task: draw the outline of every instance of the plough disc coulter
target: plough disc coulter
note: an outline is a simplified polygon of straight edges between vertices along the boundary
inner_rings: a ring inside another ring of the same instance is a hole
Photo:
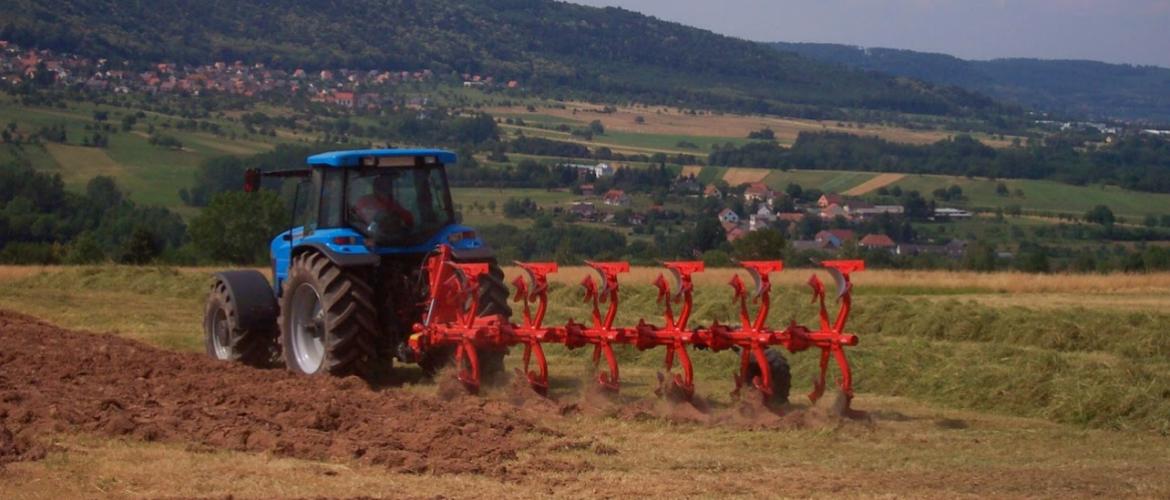
[[[665,347],[664,367],[669,381],[666,388],[681,399],[690,400],[695,392],[690,347],[712,351],[737,350],[741,359],[733,393],[737,396],[743,386],[750,383],[768,400],[774,388],[764,350],[775,345],[793,353],[811,349],[820,350],[819,373],[808,399],[815,402],[823,395],[829,362],[834,359],[841,375],[838,384],[848,404],[853,395],[851,370],[844,348],[858,344],[858,336],[845,331],[851,307],[852,286],[850,274],[865,269],[863,260],[822,261],[819,265],[834,279],[839,307],[833,318],[826,307],[826,286],[815,274],[807,281],[819,306],[819,325],[814,329],[792,322],[780,331],[767,325],[771,299],[771,275],[784,269],[781,261],[753,261],[740,263],[753,282],[750,286],[737,274],[729,281],[740,320],[737,326],[716,322],[706,327],[691,327],[689,322],[693,307],[693,275],[704,270],[703,262],[664,262],[671,280],[661,273],[654,282],[663,311],[660,325],[642,320],[632,327],[613,325],[619,308],[619,275],[631,269],[627,262],[586,262],[597,273],[581,281],[585,303],[591,307],[590,318],[584,324],[571,320],[558,326],[544,325],[549,299],[548,276],[558,270],[555,263],[515,263],[526,273],[514,281],[514,301],[524,305],[519,324],[511,323],[501,316],[479,316],[477,299],[480,277],[489,271],[486,264],[456,263],[445,245],[426,261],[429,291],[426,316],[414,326],[409,344],[417,354],[438,348],[455,348],[456,375],[469,392],[476,393],[480,385],[480,366],[476,349],[502,349],[517,345],[523,348],[523,369],[518,371],[536,392],[547,396],[549,371],[543,348],[544,344],[560,344],[572,349],[592,346],[592,360],[598,368],[597,383],[606,390],[616,392],[620,386],[619,368],[614,346],[631,345],[640,350]],[[749,302],[756,306],[753,316]]]

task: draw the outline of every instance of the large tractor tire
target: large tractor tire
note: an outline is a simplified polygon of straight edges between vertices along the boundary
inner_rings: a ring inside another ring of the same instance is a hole
[[[479,309],[477,313],[478,317],[501,316],[505,321],[511,318],[512,310],[508,303],[510,296],[509,290],[504,281],[504,272],[493,259],[489,264],[489,273],[479,278]],[[495,350],[477,349],[477,355],[479,359],[481,375],[485,381],[491,382],[504,372],[504,358],[508,351],[504,349]],[[448,347],[427,352],[419,363],[425,373],[432,375],[453,362],[455,347]]]
[[[337,266],[322,254],[311,251],[294,256],[281,296],[279,321],[283,354],[286,365],[291,372],[309,375],[327,374],[339,376],[351,375],[366,376],[376,352],[374,339],[378,331],[377,311],[374,305],[374,292],[369,283],[354,271]]]
[[[772,395],[767,403],[778,406],[787,404],[791,387],[791,377],[790,368],[782,353],[775,349],[769,348],[764,351],[772,383]],[[759,367],[753,358],[749,365],[747,382],[751,383],[757,377],[762,376]]]
[[[206,352],[211,357],[222,361],[239,362],[256,367],[269,367],[273,365],[278,351],[276,318],[277,308],[273,293],[265,277],[256,271],[227,271],[216,275],[205,308],[204,327]]]

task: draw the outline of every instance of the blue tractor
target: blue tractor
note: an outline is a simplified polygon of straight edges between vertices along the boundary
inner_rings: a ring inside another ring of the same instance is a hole
[[[398,360],[418,363],[432,373],[451,358],[450,351],[412,352],[406,341],[413,325],[424,317],[427,281],[423,262],[442,245],[449,245],[457,262],[488,263],[490,273],[480,278],[478,315],[509,317],[508,292],[492,251],[471,228],[457,223],[444,167],[457,161],[455,153],[429,149],[373,149],[324,153],[307,157],[308,168],[268,172],[250,170],[245,177],[245,191],[256,192],[263,176],[298,180],[290,227],[271,241],[272,282],[256,270],[234,270],[215,273],[205,310],[204,328],[207,354],[217,359],[266,367],[282,362],[292,372],[309,375],[351,375],[368,376]],[[502,371],[504,351],[479,352],[485,374]]]

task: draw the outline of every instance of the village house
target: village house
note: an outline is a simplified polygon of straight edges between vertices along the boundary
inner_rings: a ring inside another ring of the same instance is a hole
[[[835,230],[822,230],[815,235],[814,240],[819,244],[821,248],[839,248],[848,242],[856,240],[856,236],[854,230],[837,229]]]
[[[749,217],[749,231],[757,231],[771,226],[776,221],[776,217],[770,209],[765,205],[761,205],[755,214],[751,214]]]
[[[596,177],[599,178],[613,175],[614,169],[611,165],[604,163],[600,163],[595,165],[566,163],[565,164],[558,165],[563,168],[572,168],[580,172],[592,174]]]
[[[884,234],[868,234],[861,239],[858,243],[858,246],[870,250],[880,250],[893,251],[897,244],[888,236]]]
[[[349,108],[353,108],[355,105],[355,98],[353,92],[339,91],[332,94],[332,103],[338,106]]]
[[[606,205],[617,206],[628,206],[631,201],[630,196],[621,190],[612,189],[604,194],[603,201]]]
[[[718,213],[718,220],[722,223],[726,223],[737,224],[740,222],[740,218],[737,213],[729,208],[725,208]]]
[[[895,215],[902,215],[904,212],[904,207],[897,205],[872,205],[862,208],[855,208],[851,206],[847,208],[847,211],[852,218],[859,220],[864,220],[884,214]]]
[[[672,187],[672,191],[686,195],[693,195],[702,191],[702,185],[693,176],[683,176],[677,179]]]
[[[824,194],[818,199],[817,206],[822,209],[827,208],[832,205],[842,206],[845,202],[845,198],[840,195],[831,193]]]
[[[595,186],[592,184],[584,184],[579,187],[582,196],[591,197],[595,195]]]
[[[573,215],[583,220],[592,221],[596,219],[597,213],[595,205],[591,202],[573,202],[570,207],[569,212]]]
[[[744,190],[744,198],[746,202],[757,201],[761,201],[771,205],[775,197],[775,192],[765,184],[761,182],[753,182]]]
[[[834,203],[820,209],[820,216],[822,219],[831,220],[839,216],[849,219],[849,213],[842,207],[838,204]]]
[[[802,212],[784,212],[776,214],[776,220],[788,222],[794,224],[801,222],[807,215],[806,213]]]
[[[704,188],[703,195],[706,198],[722,198],[722,192],[713,184],[709,184]]]
[[[936,208],[933,213],[933,219],[970,219],[974,214],[970,211],[952,208]]]

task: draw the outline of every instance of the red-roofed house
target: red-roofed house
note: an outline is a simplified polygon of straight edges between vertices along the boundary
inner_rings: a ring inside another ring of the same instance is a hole
[[[612,189],[604,194],[603,200],[606,205],[621,206],[626,206],[630,204],[630,196],[621,190]]]
[[[818,201],[818,207],[823,209],[835,204],[840,206],[844,204],[845,200],[841,195],[830,193],[825,193]]]
[[[888,236],[884,234],[870,234],[863,237],[858,244],[861,247],[869,249],[880,249],[889,250],[896,247],[896,243]]]
[[[771,203],[771,202],[775,196],[775,192],[765,184],[761,182],[753,182],[745,189],[744,198],[748,202],[757,200]]]
[[[840,216],[848,218],[848,213],[839,205],[834,203],[822,208],[820,215],[822,219],[833,219]]]
[[[721,198],[722,194],[718,188],[713,184],[709,184],[704,188],[703,196],[707,198]]]
[[[807,214],[803,212],[785,212],[776,214],[776,217],[778,220],[785,221],[792,223],[798,223],[804,219]]]
[[[351,108],[355,106],[355,96],[353,92],[345,91],[339,91],[334,93],[333,97],[333,101],[336,105]]]

